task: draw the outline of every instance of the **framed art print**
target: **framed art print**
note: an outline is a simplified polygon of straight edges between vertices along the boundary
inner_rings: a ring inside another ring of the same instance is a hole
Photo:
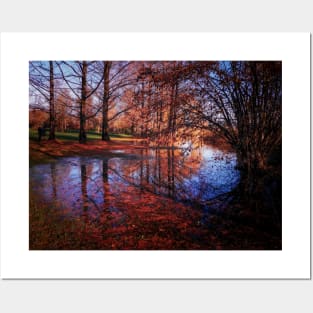
[[[310,272],[310,35],[304,33],[24,33],[2,33],[1,38],[1,272],[2,278],[61,278],[110,279],[115,278],[164,279],[309,279]]]

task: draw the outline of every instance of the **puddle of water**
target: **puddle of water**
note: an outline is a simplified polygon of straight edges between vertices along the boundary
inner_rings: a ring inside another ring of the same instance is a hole
[[[159,248],[172,249],[177,244],[181,247],[188,246],[188,248],[196,247],[203,238],[207,229],[201,229],[202,235],[196,235],[203,220],[203,215],[207,213],[208,208],[200,210],[199,207],[208,200],[232,190],[239,181],[239,172],[235,169],[236,161],[235,155],[231,153],[226,153],[211,147],[204,147],[200,149],[188,151],[177,149],[147,149],[139,150],[130,154],[125,151],[113,151],[121,155],[112,157],[75,157],[63,158],[54,163],[37,165],[30,168],[30,192],[32,201],[47,208],[52,224],[58,224],[72,241],[64,246],[68,249],[81,247],[81,232],[75,228],[89,225],[90,229],[84,240],[92,234],[96,237],[84,249],[92,248],[99,249],[144,249]],[[67,231],[61,227],[70,220],[72,231]],[[41,226],[32,221],[32,216],[30,221],[34,231]],[[54,228],[49,235],[54,238],[57,232]],[[50,241],[47,248],[54,248]],[[62,244],[58,243],[57,248],[62,248]],[[42,246],[39,239],[38,244]]]

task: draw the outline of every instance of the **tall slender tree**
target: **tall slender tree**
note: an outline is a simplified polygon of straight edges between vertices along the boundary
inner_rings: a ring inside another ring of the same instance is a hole
[[[103,88],[102,109],[102,125],[101,134],[102,140],[106,141],[110,140],[108,127],[109,129],[108,120],[109,105],[110,91],[110,71],[112,63],[111,61],[103,61],[103,73],[104,79]]]
[[[79,117],[80,121],[79,138],[79,142],[82,143],[86,143],[87,139],[85,127],[86,119],[86,109],[87,89],[87,62],[83,61],[81,66],[82,70],[81,83],[81,91],[80,104]]]
[[[54,98],[55,100],[54,87],[54,66],[53,61],[49,61],[50,80],[50,84],[49,88],[50,92],[49,91],[50,97],[49,96],[50,112],[50,125],[49,140],[55,140],[55,122],[56,124],[55,115],[55,103]]]
[[[87,143],[86,126],[86,121],[90,118],[95,116],[100,110],[100,108],[96,108],[94,112],[88,115],[86,109],[87,101],[90,100],[99,88],[102,83],[104,79],[104,73],[99,77],[95,74],[98,62],[94,61],[90,62],[86,61],[65,61],[57,63],[61,76],[67,87],[69,88],[79,104],[78,106],[79,126],[79,135],[78,139],[80,143]]]
[[[54,61],[45,62],[35,61],[31,61],[29,64],[29,77],[30,87],[33,91],[34,95],[36,95],[43,98],[42,104],[36,104],[36,109],[40,109],[49,112],[49,126],[50,130],[49,135],[49,140],[55,140],[55,125],[56,121],[55,112],[55,88],[54,65]],[[46,107],[46,103],[48,103],[49,107]]]

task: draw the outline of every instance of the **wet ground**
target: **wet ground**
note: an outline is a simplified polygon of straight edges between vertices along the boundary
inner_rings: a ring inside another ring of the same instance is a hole
[[[200,149],[189,150],[185,149],[117,149],[106,151],[105,155],[64,157],[42,164],[37,164],[30,167],[30,249],[76,249],[148,249],[176,250],[195,249],[266,249],[264,242],[268,242],[270,249],[280,248],[271,243],[271,236],[258,231],[251,226],[225,219],[219,211],[219,203],[227,201],[222,195],[228,195],[238,184],[241,175],[236,169],[236,157],[233,153],[222,151],[206,145]]]

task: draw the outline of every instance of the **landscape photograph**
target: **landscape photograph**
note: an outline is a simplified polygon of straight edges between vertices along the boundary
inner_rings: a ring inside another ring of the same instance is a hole
[[[282,60],[266,61],[173,61],[31,60],[29,64],[29,250],[282,250]]]

